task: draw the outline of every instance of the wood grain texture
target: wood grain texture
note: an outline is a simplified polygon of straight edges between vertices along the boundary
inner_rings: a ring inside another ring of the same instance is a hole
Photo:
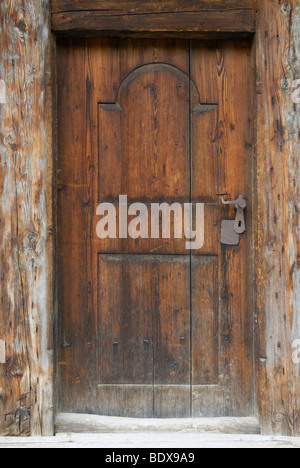
[[[196,433],[201,434],[205,433],[230,434],[260,434],[259,424],[257,419],[251,417],[247,418],[202,418],[162,419],[143,419],[108,417],[95,415],[81,414],[75,414],[59,413],[56,419],[56,431],[59,433],[77,433],[82,434],[87,433],[91,434],[100,433],[108,433],[112,434],[123,433],[127,434],[140,432],[179,433]]]
[[[1,290],[0,339],[5,342],[6,364],[0,364],[0,433],[7,435],[47,434],[53,432],[52,419],[52,309],[49,298],[52,294],[52,249],[48,234],[52,232],[51,211],[52,164],[49,157],[51,153],[51,128],[52,116],[49,84],[54,82],[54,75],[48,62],[48,32],[49,18],[45,12],[47,2],[40,0],[32,1],[10,0],[0,4],[1,28],[0,47],[3,52],[0,59],[0,78],[6,83],[6,104],[0,104],[1,132],[0,144],[2,157],[0,177],[1,205]],[[292,342],[300,337],[299,312],[300,283],[299,274],[299,109],[292,101],[292,82],[300,77],[299,7],[296,0],[285,1],[261,0],[258,5],[261,11],[256,42],[257,72],[258,122],[256,197],[257,209],[254,213],[256,237],[256,309],[257,315],[256,330],[257,342],[256,367],[258,403],[264,433],[300,435],[299,406],[300,397],[299,366],[292,363]],[[189,2],[191,11],[201,6],[207,10],[216,6],[221,12],[226,6],[252,8],[252,2],[199,1]],[[86,1],[52,1],[53,13],[85,9]],[[120,5],[130,6],[122,14],[138,13],[135,2],[118,2],[113,5],[116,16]],[[158,2],[166,6],[165,14],[181,8],[177,2]],[[105,16],[106,2],[90,1],[88,8],[96,7]],[[209,397],[203,392],[197,395],[198,400],[216,403],[218,396]],[[142,8],[148,3],[150,12],[154,2],[138,2]],[[107,68],[102,72],[110,77],[111,69]],[[114,101],[113,89],[109,89],[110,99]],[[213,254],[212,246],[207,246],[207,253]],[[105,79],[99,88],[105,90]],[[79,252],[70,251],[78,259]]]
[[[52,96],[53,74],[51,56],[50,15],[47,2],[29,0],[24,7],[24,1],[15,0],[0,3],[1,30],[0,41],[0,74],[6,85],[6,103],[0,105],[0,143],[1,153],[0,176],[0,220],[1,271],[0,290],[1,300],[0,323],[0,337],[5,343],[5,363],[0,364],[0,433],[4,435],[53,435],[53,308],[53,270],[52,177],[53,173],[52,132]]]
[[[58,199],[59,317],[59,411],[82,412],[128,417],[241,416],[253,414],[253,324],[251,287],[245,288],[251,231],[251,213],[247,218],[248,230],[237,249],[220,249],[220,225],[222,219],[234,216],[234,210],[222,208],[216,194],[222,189],[232,198],[243,192],[251,208],[251,157],[252,151],[251,98],[252,94],[251,49],[249,41],[215,41],[211,43],[165,39],[89,39],[84,41],[77,39],[58,40],[58,170],[59,176]],[[96,235],[96,208],[99,202],[108,201],[117,205],[119,194],[128,194],[128,202],[206,202],[206,235],[203,249],[191,255],[182,239],[111,239],[99,240]]]
[[[119,14],[117,15],[147,13],[153,13],[154,11],[158,14],[165,12],[200,11],[221,11],[243,9],[257,9],[257,0],[216,0],[212,1],[208,0],[163,0],[165,1],[146,0],[138,1],[126,0],[52,0],[52,13],[75,11],[100,11],[104,15]]]
[[[141,37],[146,36],[168,35],[173,32],[177,34],[181,31],[194,37],[201,36],[209,36],[213,34],[225,34],[229,36],[243,34],[254,34],[255,30],[256,12],[253,10],[247,10],[238,9],[234,10],[210,11],[185,11],[181,12],[141,13],[104,16],[102,12],[89,10],[58,13],[52,14],[52,30],[58,35],[70,36],[97,37],[106,35],[117,36],[128,36],[133,35]]]
[[[256,325],[257,345],[257,366],[258,400],[262,421],[262,429],[265,434],[286,434],[295,436],[300,434],[300,366],[292,362],[293,348],[293,341],[300,338],[300,293],[299,230],[300,186],[299,145],[299,106],[293,103],[292,94],[295,90],[292,82],[300,77],[300,39],[299,35],[300,13],[298,0],[273,2],[272,0],[263,0],[261,4],[256,46],[257,62],[257,103],[257,209],[254,216],[257,235],[256,243],[257,311]]]
[[[194,0],[140,1],[117,1],[63,0],[53,0],[52,5],[52,28],[57,34],[79,36],[121,35],[149,36],[158,34],[169,36],[180,32],[188,37],[200,35],[204,37],[213,33],[226,35],[239,34],[253,34],[255,30],[255,18],[257,7],[257,0],[245,0],[241,1],[233,0],[227,1],[217,0],[213,2],[205,0],[198,1]]]
[[[253,128],[251,123],[253,86],[253,77],[251,73],[251,49],[248,41],[229,42],[215,41],[200,44],[192,41],[191,62],[191,75],[201,93],[201,101],[205,103],[218,103],[218,128],[216,133],[214,124],[211,128],[212,133],[210,137],[212,154],[217,154],[217,163],[211,158],[210,164],[217,169],[218,176],[214,192],[216,198],[216,193],[228,193],[228,197],[232,199],[236,193],[243,193],[248,203],[247,216],[247,235],[241,237],[239,246],[235,248],[220,246],[220,237],[209,245],[204,245],[204,249],[198,253],[206,253],[207,248],[213,249],[209,253],[215,252],[218,256],[219,288],[219,323],[220,357],[219,363],[220,383],[223,393],[218,388],[211,392],[201,388],[194,391],[195,407],[200,412],[195,412],[195,416],[217,416],[221,408],[227,416],[234,414],[244,416],[251,412],[253,384],[252,367],[253,358],[252,349],[253,314],[251,309],[252,297],[252,284],[246,289],[247,277],[247,264],[251,269],[251,233],[252,189],[251,185]],[[212,224],[207,220],[208,230],[205,239],[213,239],[216,227],[221,220],[234,217],[234,212],[225,208],[223,213],[214,212],[215,207],[206,205],[206,220],[211,219]],[[204,143],[198,153],[200,160],[207,158],[207,151]],[[194,187],[195,195],[200,192]],[[213,113],[209,112],[210,118],[213,119]],[[198,176],[196,182],[201,183]],[[201,168],[200,163],[195,166]],[[212,186],[208,193],[212,193]],[[212,184],[216,183],[212,178]]]

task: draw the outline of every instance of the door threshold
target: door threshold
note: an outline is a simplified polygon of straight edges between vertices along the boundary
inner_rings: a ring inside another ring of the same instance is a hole
[[[141,419],[103,416],[83,414],[59,413],[56,419],[56,433],[110,433],[155,432],[175,432],[237,434],[260,434],[260,426],[258,420],[253,417],[233,417],[211,418],[204,418],[164,419]]]

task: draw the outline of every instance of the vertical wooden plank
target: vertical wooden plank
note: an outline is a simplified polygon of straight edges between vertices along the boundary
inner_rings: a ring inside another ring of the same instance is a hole
[[[153,385],[153,311],[155,307],[155,299],[152,293],[153,289],[153,272],[156,277],[156,269],[148,258],[141,256],[129,256],[127,255],[123,257],[121,291],[123,315],[124,363],[123,379],[123,383]]]
[[[190,314],[190,256],[185,256],[154,257],[157,265],[157,275],[154,282],[153,289],[156,303],[153,327],[154,353],[154,416],[159,418],[178,417],[190,417],[190,388],[191,376],[190,359],[191,355]]]
[[[219,384],[220,359],[219,338],[219,297],[218,257],[192,257],[192,325],[191,329],[192,349],[192,417],[209,417],[220,416],[224,414],[224,391]]]
[[[98,139],[97,131],[98,109],[97,99],[94,94],[98,92],[98,83],[95,76],[94,52],[89,41],[70,41],[58,43],[58,74],[60,78],[58,88],[58,142],[58,193],[58,227],[59,291],[60,310],[59,315],[59,388],[61,412],[81,407],[81,411],[93,410],[97,395],[98,352],[97,287],[98,253],[95,249],[93,241],[96,234],[93,221],[96,210],[98,193],[97,177]]]
[[[219,160],[219,137],[218,133],[219,111],[218,104],[212,104],[198,106],[192,112],[192,155],[197,155],[201,154],[201,157],[192,157],[192,196],[193,202],[212,203],[218,201],[217,193],[220,193],[219,180],[220,175]]]
[[[57,65],[58,85],[58,269],[59,273],[58,290],[58,310],[59,318],[58,359],[59,411],[70,411],[74,404],[85,396],[86,373],[88,358],[86,353],[87,347],[85,334],[88,326],[87,312],[88,304],[88,290],[86,286],[87,259],[86,252],[87,235],[86,230],[88,218],[84,208],[86,184],[85,180],[86,168],[86,153],[85,149],[87,122],[87,105],[85,68],[86,52],[85,41],[70,40],[64,44],[58,43],[58,61]],[[60,388],[66,389],[61,393]],[[83,312],[85,320],[81,318]]]
[[[298,0],[273,2],[272,0],[262,0],[260,4],[260,10],[256,43],[257,75],[257,162],[255,226],[256,235],[256,314],[256,356],[257,396],[263,433],[295,436],[300,434],[300,365],[293,361],[293,344],[300,336],[300,310],[299,305],[300,283],[299,244],[300,173],[299,162],[299,103],[293,101],[294,81],[299,79],[300,41],[299,31],[300,23],[300,12]]]
[[[219,284],[218,273],[218,257],[192,257],[192,365],[193,369],[192,376],[192,385],[218,385],[219,369],[219,328],[218,305],[218,299],[219,293],[218,288]]]
[[[204,253],[215,254],[218,259],[218,277],[216,288],[219,300],[219,340],[218,378],[214,369],[207,382],[221,387],[210,388],[197,385],[193,390],[194,414],[210,416],[214,416],[214,410],[204,406],[215,400],[215,409],[225,416],[248,416],[253,410],[253,323],[251,283],[249,289],[245,286],[248,282],[247,276],[251,267],[251,208],[252,194],[251,185],[252,161],[251,100],[253,85],[251,54],[251,43],[247,41],[214,41],[200,43],[192,40],[191,57],[191,75],[200,92],[201,103],[211,106],[213,104],[218,107],[194,118],[211,121],[211,134],[207,123],[204,129],[208,140],[218,146],[212,152],[215,158],[206,164],[206,172],[210,164],[217,174],[209,175],[210,184],[200,183],[206,174],[199,174],[203,155],[209,154],[206,147],[202,152],[202,146],[193,133],[193,166],[198,168],[198,175],[194,179],[193,193],[197,197],[205,197],[204,186],[210,203],[217,201],[217,193],[227,193],[230,199],[236,198],[240,193],[246,196],[248,204],[247,231],[236,248],[221,248],[220,237],[221,219],[234,219],[235,212],[233,208],[218,206],[213,223],[215,207],[205,206],[205,219],[209,229],[205,234],[205,246],[196,256]],[[196,297],[200,295],[200,291],[195,291]],[[201,360],[201,348],[198,352]]]
[[[0,174],[0,219],[1,271],[0,292],[1,300],[0,323],[0,339],[5,342],[6,353],[5,362],[0,364],[0,435],[52,435],[53,429],[53,254],[52,179],[53,175],[52,142],[52,107],[55,100],[52,94],[54,81],[50,27],[49,3],[43,0],[30,0],[24,4],[22,0],[14,0],[0,3],[1,30],[0,41],[0,78],[5,84],[5,102],[0,102],[0,149],[1,153]]]
[[[124,351],[122,313],[122,266],[122,257],[116,255],[111,257],[107,256],[99,255],[98,262],[99,262],[98,273],[98,312],[99,334],[99,384],[119,384],[123,382],[124,358],[123,360]],[[109,278],[114,278],[113,283]]]
[[[221,354],[223,358],[222,374],[222,384],[224,388],[225,416],[229,416],[237,413],[241,416],[246,416],[254,412],[253,375],[253,301],[252,286],[247,277],[251,272],[252,259],[251,252],[252,221],[251,217],[252,205],[252,189],[251,185],[253,146],[252,115],[253,79],[251,48],[251,43],[247,41],[222,43],[218,49],[216,60],[216,65],[218,72],[218,86],[220,109],[220,121],[219,125],[220,143],[220,191],[228,194],[228,198],[233,199],[242,194],[246,197],[247,203],[246,219],[247,229],[244,235],[240,237],[240,244],[235,248],[222,246],[219,257],[220,287],[220,338]],[[234,219],[235,209],[230,210],[227,206],[224,210],[224,219]]]
[[[155,384],[178,385],[190,384],[190,260],[188,256],[158,256],[154,260],[157,265],[157,274],[154,285],[154,293],[156,300],[154,327],[154,358],[155,362],[154,375],[154,380]]]
[[[234,249],[226,246],[222,246],[222,252],[219,263],[219,268],[221,273],[220,296],[220,353],[223,358],[221,379],[224,390],[224,400],[225,416],[230,416],[237,413],[241,416],[247,416],[254,411],[253,378],[253,316],[247,292],[247,283],[244,276],[240,276],[242,271],[245,276],[246,254],[246,239],[242,238],[238,247]]]

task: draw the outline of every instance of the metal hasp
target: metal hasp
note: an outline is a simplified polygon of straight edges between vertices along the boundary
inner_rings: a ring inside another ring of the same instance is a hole
[[[224,205],[234,205],[237,210],[235,220],[223,220],[221,227],[221,243],[224,245],[238,245],[240,240],[240,235],[244,233],[246,230],[244,211],[247,205],[247,203],[243,195],[239,195],[237,199],[233,201],[225,201],[223,195],[221,200]]]

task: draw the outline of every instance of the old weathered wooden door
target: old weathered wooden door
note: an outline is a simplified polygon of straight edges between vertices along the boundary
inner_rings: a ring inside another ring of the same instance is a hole
[[[253,414],[253,320],[251,302],[251,227],[252,99],[251,45],[248,41],[210,41],[163,39],[96,39],[90,40],[60,40],[58,47],[58,263],[59,272],[58,410],[62,412],[81,412],[132,417],[153,417],[245,416]],[[99,239],[95,231],[100,218],[96,214],[98,203],[111,202],[118,207],[118,195],[127,195],[128,203],[141,202],[148,206],[152,203],[205,203],[205,240],[202,249],[187,251],[185,239],[140,239]],[[234,219],[236,209],[222,206],[219,199],[220,192],[232,199],[243,193],[247,200],[246,233],[242,235],[238,246],[221,245],[221,223],[223,219]]]

